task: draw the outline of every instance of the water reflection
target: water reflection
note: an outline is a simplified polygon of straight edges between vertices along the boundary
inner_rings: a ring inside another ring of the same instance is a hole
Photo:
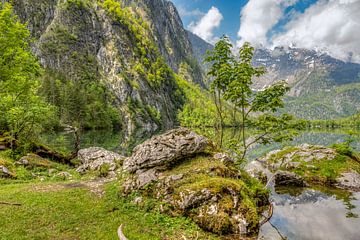
[[[313,240],[317,239],[326,240],[356,240],[360,239],[360,232],[358,228],[360,225],[360,219],[356,217],[360,214],[360,193],[349,193],[345,191],[330,189],[297,189],[292,188],[291,192],[287,192],[286,189],[277,189],[272,195],[272,199],[274,206],[274,212],[270,222],[263,225],[260,231],[259,239],[273,240],[274,239],[290,239]]]

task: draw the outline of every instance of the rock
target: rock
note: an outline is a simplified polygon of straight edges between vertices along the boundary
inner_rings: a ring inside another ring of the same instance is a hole
[[[24,156],[14,164],[22,166],[29,168],[39,167],[42,168],[51,168],[53,165],[54,164],[50,161],[35,154],[30,153],[25,156]]]
[[[306,187],[307,185],[304,179],[300,176],[294,173],[285,171],[277,171],[274,176],[275,187],[280,186],[291,186],[302,187]]]
[[[135,148],[131,157],[125,159],[123,169],[129,172],[133,173],[138,170],[159,167],[167,168],[169,165],[176,164],[179,159],[189,157],[195,154],[204,152],[204,151],[210,144],[208,139],[193,132],[185,128],[179,128],[170,131],[164,134],[153,137],[142,144],[139,145]]]
[[[268,153],[264,158],[260,159],[261,161],[266,163],[269,169],[275,171],[280,168],[283,167],[289,170],[296,168],[300,165],[300,162],[310,163],[316,160],[325,161],[330,161],[334,159],[337,155],[336,151],[333,149],[321,146],[315,145],[303,144],[298,146],[285,148],[281,150],[276,150]]]
[[[215,154],[214,154],[213,158],[216,160],[218,160],[226,164],[229,163],[231,164],[234,163],[234,160],[225,153],[217,153]]]
[[[6,178],[12,178],[13,176],[13,174],[4,166],[0,166],[0,179],[1,177]]]
[[[219,234],[252,234],[258,226],[259,209],[268,204],[268,193],[264,190],[257,189],[257,200],[250,200],[258,203],[251,207],[242,199],[250,192],[241,180],[241,176],[230,157],[223,153],[217,153],[213,155],[206,154],[206,149],[212,144],[205,138],[183,128],[168,131],[162,135],[154,137],[135,148],[133,155],[124,161],[124,169],[130,173],[123,183],[124,193],[129,194],[135,190],[140,190],[164,203],[168,207],[160,206],[161,211],[176,215],[188,216],[201,227],[208,231]],[[249,200],[255,196],[249,196]]]
[[[231,158],[227,154],[221,153],[211,154],[206,151],[211,145],[209,140],[192,132],[188,129],[180,128],[152,138],[135,148],[133,155],[124,161],[124,169],[129,173],[124,175],[126,177],[123,182],[123,193],[127,195],[137,191],[158,200],[162,204],[158,207],[160,211],[175,216],[185,216],[190,218],[202,228],[206,230],[220,235],[233,234],[254,234],[259,226],[259,216],[268,203],[268,192],[259,186],[252,186],[257,189],[250,190],[246,184]],[[251,194],[256,191],[256,196]]]
[[[72,174],[68,173],[70,172],[63,171],[61,173],[60,171],[57,175],[56,173],[56,177],[58,177],[64,180],[69,179],[73,178],[72,177]]]
[[[24,157],[22,157],[19,161],[15,162],[16,165],[29,166],[30,164],[30,163],[27,158],[26,156]]]
[[[125,158],[125,157],[118,154],[114,152],[109,151],[103,148],[97,147],[92,147],[85,149],[81,149],[78,153],[78,158],[82,164],[82,165],[78,167],[76,171],[80,173],[84,173],[87,171],[92,171],[101,170],[102,166],[106,164],[108,165],[108,168],[106,169],[108,172],[115,171],[117,167],[117,165],[121,163]]]
[[[264,163],[261,162],[257,160],[253,160],[245,166],[244,170],[251,176],[259,180],[264,183],[268,182],[267,181],[270,177],[272,175],[270,171],[265,167]]]
[[[352,171],[350,172],[342,173],[341,176],[336,179],[336,186],[340,188],[345,189],[357,191],[360,191],[360,174],[354,171]]]

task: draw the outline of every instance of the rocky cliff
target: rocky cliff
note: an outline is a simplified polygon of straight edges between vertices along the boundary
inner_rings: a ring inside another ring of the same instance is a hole
[[[192,47],[177,11],[171,2],[164,0],[109,0],[103,1],[73,0],[19,0],[13,2],[15,12],[23,22],[27,22],[30,31],[35,40],[32,48],[49,75],[57,76],[86,84],[98,82],[106,86],[106,90],[113,96],[110,103],[118,108],[126,129],[128,133],[132,133],[137,128],[142,128],[149,132],[155,131],[161,128],[170,128],[176,125],[176,115],[178,110],[184,102],[182,91],[178,86],[173,73],[179,72],[180,66],[187,65],[191,76],[190,81],[202,84],[202,75],[193,56]]]
[[[273,50],[265,49],[257,49],[255,53],[253,61],[255,65],[261,65],[266,67],[268,71],[266,75],[256,80],[254,86],[255,89],[262,89],[277,80],[282,79],[287,80],[291,87],[289,98],[287,100],[286,111],[302,118],[313,119],[327,119],[348,116],[354,114],[360,110],[360,64],[346,62],[333,58],[325,53],[312,50],[293,48],[286,48],[278,47]]]

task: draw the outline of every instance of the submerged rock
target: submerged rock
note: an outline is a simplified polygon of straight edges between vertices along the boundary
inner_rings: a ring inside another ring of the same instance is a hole
[[[124,169],[130,174],[123,182],[124,194],[129,194],[135,190],[158,199],[160,203],[165,203],[160,210],[174,216],[182,215],[190,218],[202,228],[206,230],[220,235],[231,234],[252,235],[258,232],[259,225],[259,217],[268,204],[268,193],[263,186],[246,174],[238,171],[230,157],[222,153],[211,154],[211,142],[206,138],[183,128],[179,128],[152,138],[135,148],[134,154],[124,161]]]
[[[245,169],[251,175],[259,179],[264,175],[274,179],[275,186],[298,186],[302,187],[307,185],[316,184],[338,187],[339,188],[358,191],[360,190],[360,164],[349,156],[340,154],[334,149],[315,145],[304,144],[294,147],[287,147],[281,150],[272,151],[258,161],[254,161],[248,164]]]
[[[290,186],[303,187],[307,186],[307,185],[304,179],[300,176],[294,173],[285,171],[277,171],[274,176],[274,181],[276,186]]]
[[[82,165],[78,167],[76,171],[80,173],[84,173],[87,171],[97,171],[103,169],[102,167],[105,165],[107,166],[107,171],[110,172],[115,171],[117,167],[117,165],[122,163],[125,158],[125,157],[118,154],[114,152],[109,151],[103,148],[97,147],[92,147],[85,149],[81,149],[78,153],[78,158],[82,164]]]

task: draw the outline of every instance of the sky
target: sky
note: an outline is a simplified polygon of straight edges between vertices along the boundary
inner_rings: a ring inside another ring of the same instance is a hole
[[[262,46],[270,48],[277,46],[288,46],[325,51],[334,57],[342,60],[360,63],[360,0],[171,0],[176,6],[186,28],[207,41],[214,44],[223,34],[228,35],[235,46],[240,46],[246,41],[256,46]]]

